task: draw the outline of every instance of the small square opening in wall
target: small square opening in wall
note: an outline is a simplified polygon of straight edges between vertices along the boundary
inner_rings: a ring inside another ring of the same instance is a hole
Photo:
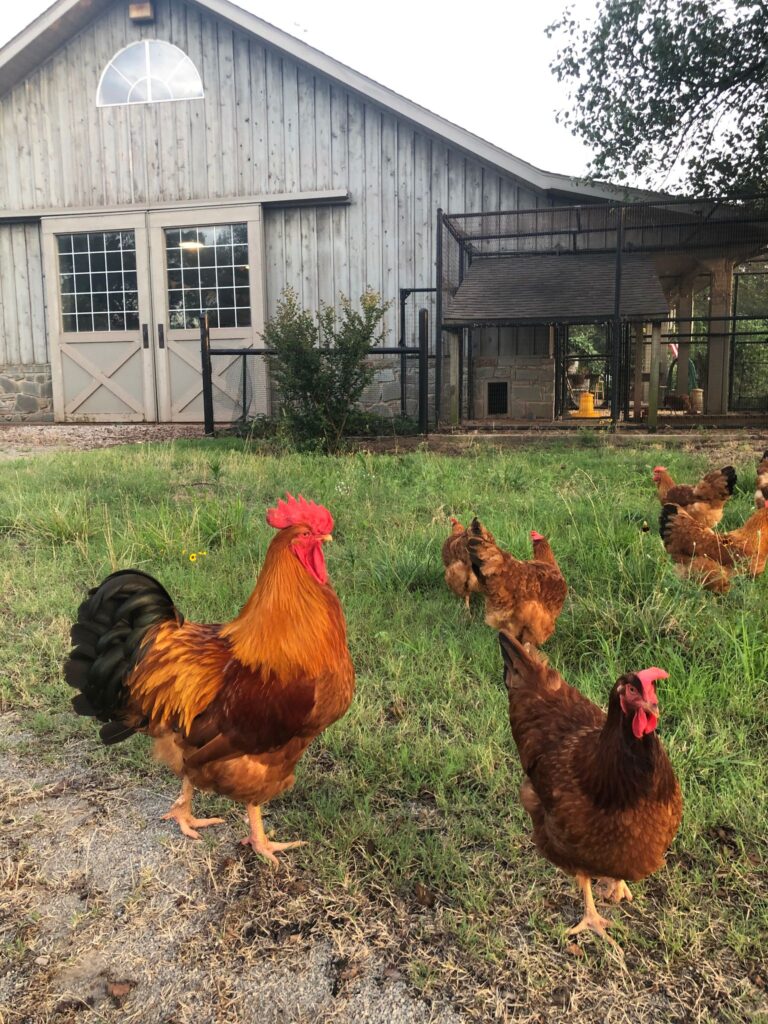
[[[504,382],[489,382],[487,386],[487,415],[508,415],[508,384],[505,380]]]

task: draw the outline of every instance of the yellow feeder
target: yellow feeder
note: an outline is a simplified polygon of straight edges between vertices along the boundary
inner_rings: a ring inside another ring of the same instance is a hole
[[[594,394],[589,391],[583,391],[579,393],[579,409],[570,412],[570,416],[576,418],[599,418],[601,414],[594,409]]]

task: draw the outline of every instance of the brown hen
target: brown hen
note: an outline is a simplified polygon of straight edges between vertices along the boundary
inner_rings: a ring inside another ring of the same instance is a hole
[[[694,486],[675,484],[665,466],[656,466],[653,471],[653,478],[661,504],[671,503],[682,507],[693,518],[705,526],[713,527],[722,520],[724,506],[733,493],[737,478],[735,470],[732,466],[726,466],[719,470],[715,470],[707,474]]]
[[[548,541],[535,531],[531,531],[533,546],[533,559],[519,560],[497,546],[493,539],[488,539],[480,522],[475,518],[470,526],[469,555],[471,563],[485,596],[485,620],[488,625],[523,643],[539,647],[551,636],[567,595],[567,586]]]
[[[756,490],[754,497],[756,508],[760,509],[768,506],[768,449],[763,453],[761,461],[758,463],[757,472]]]
[[[444,543],[442,549],[442,558],[445,569],[444,578],[449,589],[464,601],[467,610],[469,610],[471,593],[481,593],[481,587],[470,560],[468,544],[469,538],[468,532],[456,518],[451,517],[452,531]],[[481,527],[483,538],[494,544],[494,538],[490,532]]]
[[[652,668],[620,676],[610,693],[607,714],[513,639],[500,635],[509,700],[510,724],[525,776],[521,789],[521,800],[533,823],[535,845],[542,856],[576,879],[584,895],[585,915],[569,934],[589,929],[608,939],[604,929],[612,923],[597,913],[592,894],[592,878],[599,878],[605,887],[605,895],[616,901],[633,898],[625,881],[642,879],[659,869],[682,818],[682,795],[672,766],[655,732],[659,711],[654,682],[668,677],[664,670]]]
[[[733,576],[739,574],[755,577],[763,573],[768,557],[768,507],[758,508],[746,521],[742,527],[725,533],[718,533],[703,526],[677,505],[668,503],[663,506],[660,516],[660,533],[666,550],[676,564],[677,572],[683,578],[691,577],[698,580],[706,589],[718,593],[727,593]]]

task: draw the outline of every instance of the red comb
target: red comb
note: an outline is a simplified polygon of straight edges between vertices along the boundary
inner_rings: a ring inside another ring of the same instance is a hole
[[[308,501],[301,496],[295,498],[287,491],[285,499],[278,499],[276,507],[268,510],[266,514],[266,522],[275,529],[282,529],[299,523],[308,525],[315,533],[323,535],[331,533],[334,525],[333,517],[327,509],[317,503]]]
[[[655,703],[657,699],[654,685],[655,681],[668,678],[668,674],[665,670],[655,667],[651,667],[634,673],[640,682],[644,698],[649,701]]]
[[[451,515],[450,520],[452,526],[456,526],[460,525],[459,521],[454,517],[452,516]]]
[[[664,466],[660,465],[654,467],[653,471],[654,473],[659,472],[666,472],[667,470],[668,469]]]
[[[544,536],[534,530],[530,530],[530,536],[533,542],[538,541],[545,540]]]

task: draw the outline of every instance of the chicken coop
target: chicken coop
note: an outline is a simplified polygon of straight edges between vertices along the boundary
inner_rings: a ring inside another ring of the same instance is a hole
[[[626,203],[595,203],[494,213],[441,214],[437,260],[438,372],[439,416],[451,423],[630,420],[656,422],[660,416],[683,423],[768,416],[768,199],[760,196],[736,201],[658,199]]]

